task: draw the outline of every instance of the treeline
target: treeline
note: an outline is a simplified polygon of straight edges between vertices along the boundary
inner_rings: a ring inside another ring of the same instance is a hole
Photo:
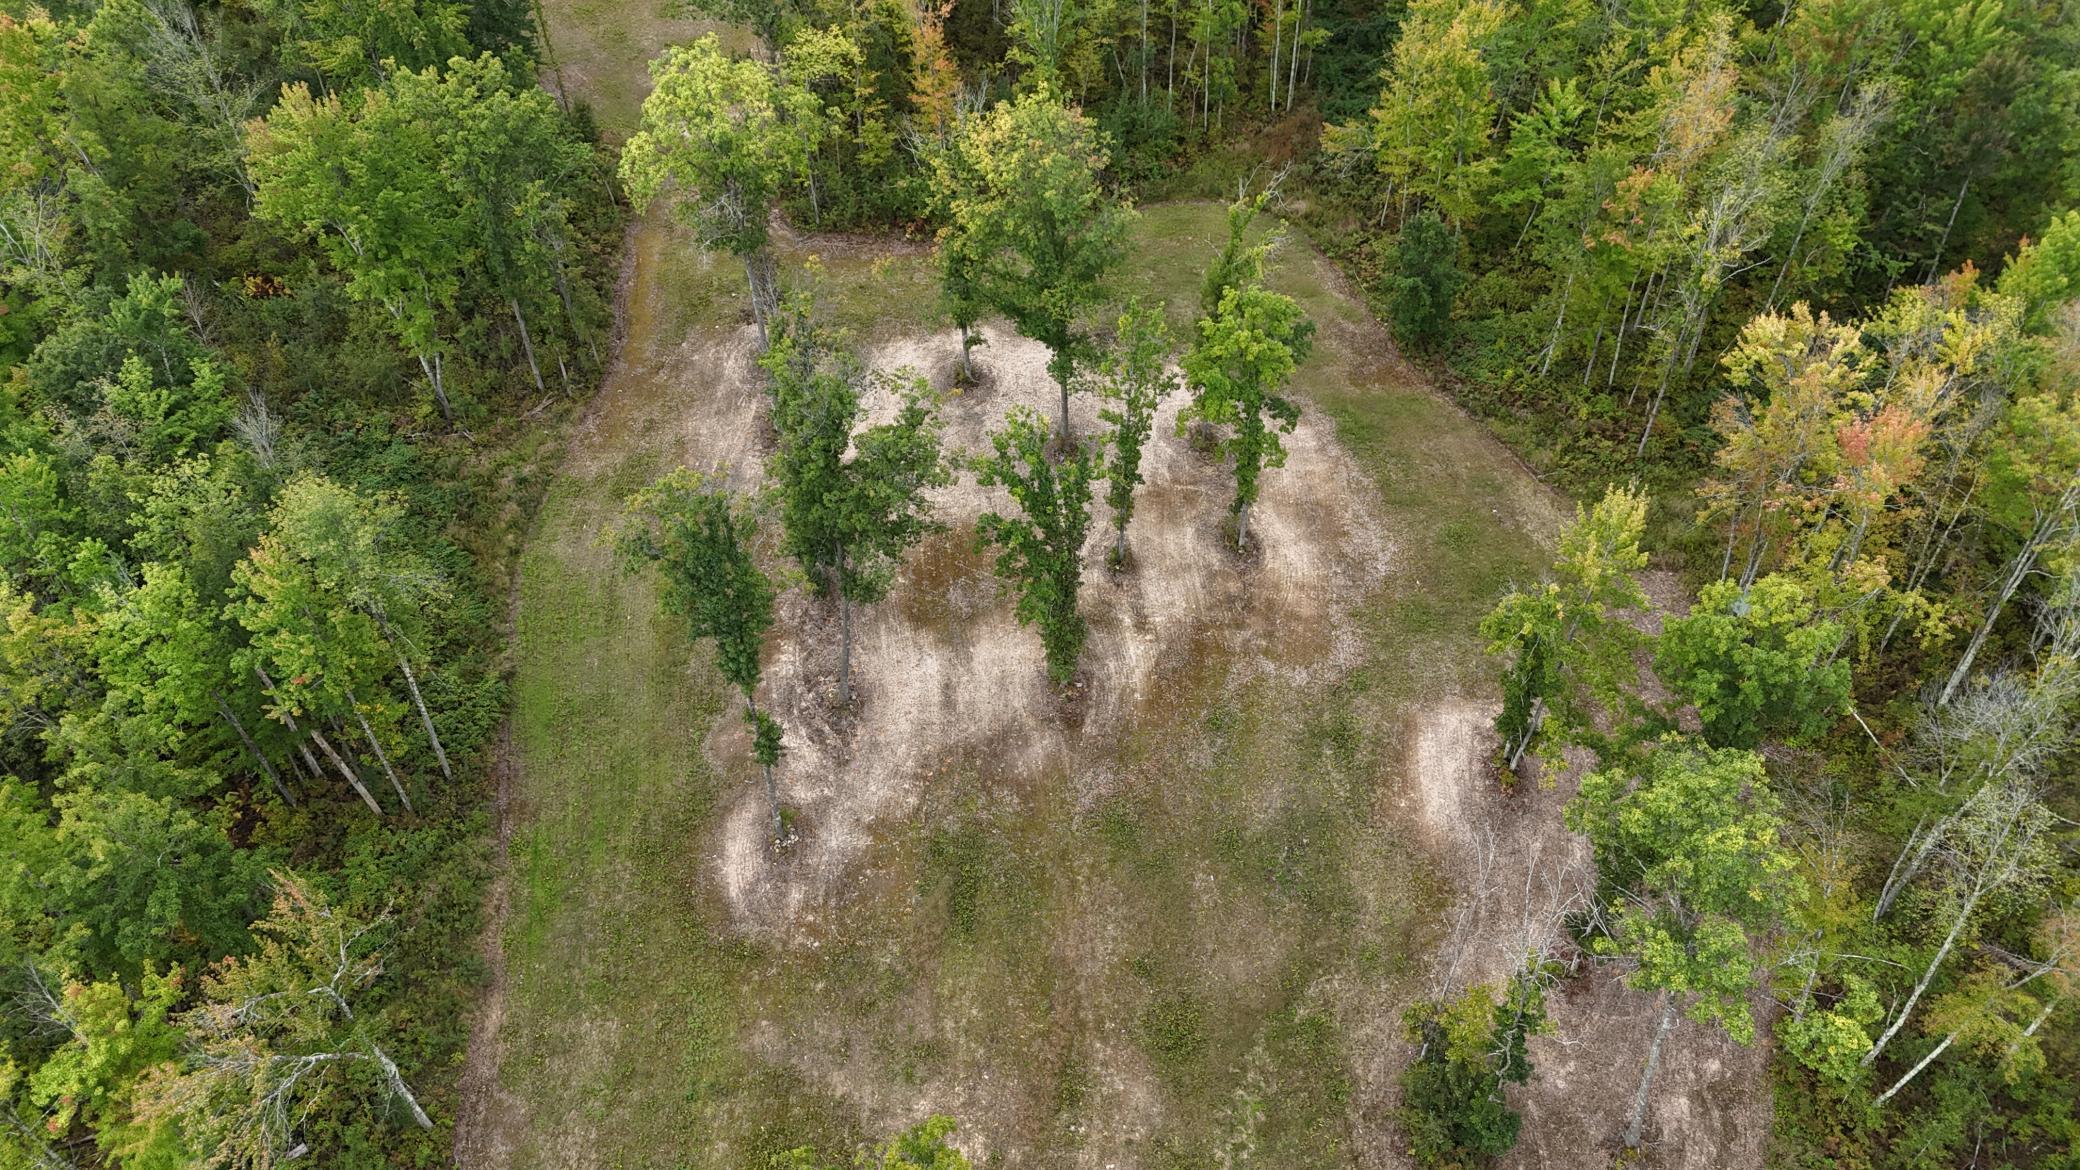
[[[2080,945],[2072,808],[2076,707],[2080,707],[2080,566],[2066,559],[2013,642],[1983,670],[1936,671],[1902,696],[1873,618],[1838,603],[1840,533],[1803,532],[1791,541],[1804,553],[1765,575],[1727,576],[1704,587],[1690,612],[1653,628],[1640,574],[1647,502],[1639,492],[1615,489],[1567,528],[1550,582],[1509,594],[1482,626],[1504,668],[1497,771],[1554,778],[1587,759],[1566,822],[1592,844],[1595,891],[1567,920],[1577,952],[1622,962],[1628,984],[1655,997],[1659,1017],[1620,1136],[1629,1149],[1652,1134],[1653,1087],[1670,1027],[1679,1013],[1746,1043],[1771,1035],[1776,1111],[1772,1166],[1943,1166],[1981,1155],[2009,1164],[2059,1164],[2080,1135],[2072,1059]],[[1421,1163],[1450,1166],[1509,1150],[1520,1125],[1501,1088],[1533,1077],[1523,1037],[1546,1026],[1543,995],[1560,978],[1564,949],[1536,953],[1506,986],[1469,988],[1410,1012],[1410,1035],[1423,1049],[1404,1079],[1404,1124]],[[2071,463],[2057,487],[2072,492]]]
[[[1571,932],[1586,953],[1616,959],[1661,1011],[1621,1140],[1635,1146],[1652,1132],[1653,1082],[1674,1013],[1774,1042],[1774,1166],[2052,1165],[2074,1148],[2074,812],[2080,640],[2080,145],[2070,122],[2080,27],[2060,4],[1612,4],[1422,0],[1409,5],[1367,114],[1332,126],[1308,172],[1306,222],[1374,288],[1406,348],[1427,356],[1518,445],[1575,490],[1622,478],[1655,488],[1613,493],[1567,532],[1551,583],[1511,594],[1484,629],[1504,661],[1501,772],[1563,772],[1565,754],[1589,760],[1567,822],[1591,841],[1598,889]],[[1503,1085],[1531,1076],[1522,1047],[1555,968],[1536,957],[1513,982],[1418,1006],[1409,1026],[1423,1053],[1404,1081],[1409,1141],[1427,1165],[1498,1154],[1517,1139]],[[1650,638],[1638,576],[1648,520],[1700,592],[1693,610]]]
[[[618,221],[607,167],[583,118],[537,87],[532,16],[522,4],[189,3],[185,0],[114,0],[0,16],[0,602],[0,1019],[0,1166],[265,1166],[295,1155],[329,1166],[392,1166],[445,1159],[446,1097],[468,998],[483,863],[485,750],[505,704],[497,619],[511,443],[521,417],[588,389],[600,373]]]
[[[1571,749],[1592,760],[1568,818],[1595,846],[1599,895],[1576,935],[1590,952],[1618,956],[1663,1006],[1744,1036],[1773,1027],[1777,1120],[1772,1165],[2054,1164],[2074,1147],[2074,846],[2080,519],[2080,148],[2071,117],[2080,31],[2069,6],[1989,3],[1613,4],[1419,0],[1407,7],[1369,112],[1331,126],[1307,171],[1305,221],[1372,285],[1404,345],[1425,355],[1540,464],[1576,490],[1627,478],[1654,491],[1615,494],[1568,533],[1552,583],[1509,597],[1486,628],[1508,665],[1499,733],[1504,774]],[[1426,1051],[1410,1080],[1412,1141],[1437,1164],[1508,1148],[1517,1122],[1498,1110],[1504,1081],[1521,1078],[1522,991],[1492,988],[1422,1008],[1410,1025]],[[1650,529],[1700,590],[1694,609],[1645,639],[1640,545]],[[1657,1039],[1623,1136],[1634,1145],[1648,1128]]]
[[[1952,271],[1992,271],[2080,200],[2080,149],[2070,118],[2080,34],[2066,6],[2010,3],[1594,4],[1581,0],[1410,3],[1369,113],[1330,128],[1315,173],[1325,203],[1309,213],[1391,299],[1404,344],[1440,350],[1479,401],[1538,419],[1520,437],[1577,480],[1670,467],[1689,474],[1713,450],[1708,410],[1729,385],[1719,362],[1749,318],[1807,303],[1845,319],[1878,313],[1900,287],[1933,284]]]

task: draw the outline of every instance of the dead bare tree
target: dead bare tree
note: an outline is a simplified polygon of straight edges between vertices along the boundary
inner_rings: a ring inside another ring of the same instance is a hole
[[[1904,1026],[1952,951],[1975,923],[1979,909],[1993,893],[2019,894],[2043,885],[2052,861],[2045,836],[2056,820],[2028,783],[2010,782],[1984,786],[1969,798],[1937,852],[1946,874],[1936,893],[1939,921],[1948,921],[1948,930],[1910,994],[1860,1063],[1869,1068]]]

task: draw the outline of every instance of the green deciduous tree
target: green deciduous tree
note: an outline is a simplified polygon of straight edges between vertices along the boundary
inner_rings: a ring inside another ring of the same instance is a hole
[[[997,105],[991,112],[970,122],[949,150],[936,160],[934,181],[942,246],[963,269],[954,302],[986,304],[1010,319],[1021,333],[1049,347],[1049,368],[1061,395],[1060,442],[1073,442],[1067,404],[1090,343],[1079,325],[1083,314],[1103,300],[1107,276],[1119,262],[1132,213],[1103,188],[1099,178],[1108,159],[1091,122],[1047,92],[1034,92]]]
[[[1959,691],[2004,609],[2052,550],[2067,547],[2080,537],[2080,389],[2068,383],[2049,387],[2016,400],[1992,436],[1985,462],[1988,482],[1981,498],[1986,518],[2016,544],[1996,579],[1982,619],[1941,689],[1940,700],[1946,703]]]
[[[1526,1038],[1546,1029],[1543,974],[1536,964],[1511,977],[1499,994],[1493,985],[1476,986],[1454,999],[1420,1001],[1403,1014],[1407,1040],[1419,1046],[1417,1055],[1402,1075],[1400,1120],[1417,1164],[1426,1167],[1461,1167],[1503,1154],[1516,1144],[1521,1118],[1504,1100],[1505,1084],[1527,1082],[1532,1070],[1526,1051]]]
[[[1496,118],[1490,68],[1484,56],[1487,43],[1503,27],[1507,12],[1499,0],[1414,0],[1384,75],[1387,83],[1371,116],[1379,166],[1405,213],[1412,197],[1434,206],[1453,224],[1463,225],[1477,213],[1480,192],[1491,167],[1489,140]]]
[[[1086,446],[1063,450],[1059,464],[1048,461],[1048,427],[1030,408],[1016,407],[1003,428],[991,434],[993,453],[977,460],[976,472],[983,486],[1004,486],[1023,513],[1015,518],[988,511],[977,522],[979,544],[997,546],[996,574],[1018,590],[1016,613],[1021,624],[1037,625],[1045,648],[1048,674],[1059,685],[1072,680],[1088,630],[1076,606],[1082,570],[1082,547],[1089,531],[1091,484],[1101,473],[1099,457]]]
[[[301,84],[286,87],[275,109],[248,135],[251,165],[257,188],[256,213],[317,242],[331,264],[346,276],[349,295],[384,309],[399,341],[417,359],[444,419],[454,417],[443,365],[451,347],[447,335],[470,257],[468,225],[437,169],[436,129],[378,88],[318,98]]]
[[[380,815],[381,807],[324,729],[325,723],[352,723],[407,811],[413,804],[389,753],[402,707],[389,694],[390,668],[397,667],[439,767],[452,779],[447,756],[411,665],[412,647],[408,632],[423,620],[423,608],[446,596],[445,584],[396,536],[403,510],[395,500],[371,499],[321,476],[303,475],[286,484],[270,514],[270,526],[245,561],[232,570],[236,591],[231,613],[250,634],[250,642],[234,659],[261,680],[271,700],[270,715],[300,737],[304,733],[371,809]]]
[[[1778,806],[1760,757],[1742,750],[1705,748],[1672,736],[1659,742],[1637,768],[1605,769],[1586,776],[1566,811],[1567,825],[1590,838],[1602,897],[1613,904],[1611,932],[1595,942],[1600,953],[1629,957],[1638,963],[1628,982],[1658,995],[1662,1012],[1623,1137],[1627,1148],[1638,1146],[1663,1043],[1679,1007],[1697,1022],[1716,1024],[1741,1043],[1752,1041],[1755,1029],[1747,998],[1762,976],[1756,948],[1780,918],[1796,890],[1795,861],[1783,843]]]
[[[1098,391],[1106,403],[1099,415],[1112,428],[1107,438],[1107,499],[1112,512],[1115,540],[1111,558],[1114,567],[1124,567],[1127,554],[1126,534],[1134,513],[1136,489],[1144,480],[1141,466],[1144,446],[1152,432],[1154,415],[1164,397],[1176,388],[1176,377],[1168,368],[1173,350],[1162,306],[1150,308],[1134,303],[1119,317],[1116,346],[1105,356],[1099,371]]]
[[[1221,443],[1222,454],[1233,461],[1236,489],[1230,508],[1236,519],[1236,546],[1239,551],[1247,544],[1249,511],[1259,495],[1262,469],[1283,466],[1285,451],[1278,435],[1290,432],[1299,420],[1299,405],[1280,392],[1310,352],[1314,326],[1294,299],[1255,284],[1226,290],[1214,315],[1201,320],[1198,340],[1182,359],[1185,376],[1194,393],[1193,403],[1179,416],[1180,428],[1194,419],[1233,429]]]
[[[799,86],[777,81],[770,68],[756,61],[726,58],[712,33],[690,45],[674,47],[652,63],[653,90],[644,101],[641,126],[623,147],[619,171],[639,211],[666,194],[706,245],[729,252],[744,262],[762,348],[767,340],[768,323],[780,300],[766,221],[783,186],[807,167],[809,143],[816,137],[789,123],[790,113],[818,107],[800,100]]]
[[[661,577],[660,600],[665,613],[685,619],[690,637],[714,639],[716,664],[723,677],[741,692],[746,723],[752,734],[754,757],[762,767],[774,843],[785,840],[785,828],[774,772],[781,749],[779,724],[758,709],[754,693],[762,673],[762,641],[774,618],[775,589],[755,561],[752,548],[757,532],[755,516],[717,481],[682,468],[666,475],[628,499],[616,547],[629,572],[654,567]]]
[[[1823,732],[1845,708],[1850,682],[1849,664],[1833,657],[1842,635],[1838,624],[1816,618],[1812,603],[1794,578],[1771,574],[1746,589],[1727,579],[1706,586],[1688,616],[1667,622],[1656,649],[1655,673],[1681,697],[1698,708],[1706,739],[1716,747],[1754,748],[1766,737],[1810,738]]]
[[[588,313],[573,298],[572,195],[597,180],[591,148],[570,132],[552,97],[528,78],[524,83],[499,58],[486,54],[475,59],[455,58],[442,71],[400,72],[385,85],[402,116],[432,128],[432,158],[470,252],[472,270],[510,310],[536,390],[545,389],[535,341],[541,324],[550,324],[548,336],[568,390],[567,356],[590,332]]]
[[[64,1032],[65,1042],[28,1077],[29,1100],[48,1110],[46,1128],[62,1136],[81,1123],[92,1130],[94,1144],[111,1165],[127,1170],[182,1170],[195,1164],[195,1155],[182,1139],[176,1118],[141,1116],[136,1098],[146,1076],[172,1074],[183,1034],[168,1018],[184,992],[178,967],[163,975],[147,969],[137,981],[134,997],[120,981],[70,982],[54,997],[38,976],[25,1002],[32,1012]]]
[[[314,71],[332,90],[346,91],[381,80],[394,71],[438,67],[469,49],[466,33],[471,5],[447,0],[261,0],[257,6],[282,33],[281,52],[285,64],[304,77]]]
[[[1505,703],[1496,723],[1506,768],[1512,770],[1536,742],[1540,758],[1557,761],[1561,747],[1573,743],[1592,748],[1607,763],[1617,758],[1642,730],[1634,655],[1640,637],[1626,619],[1645,610],[1646,598],[1635,576],[1647,563],[1640,541],[1645,522],[1646,498],[1635,490],[1610,487],[1594,509],[1577,508],[1576,518],[1562,534],[1552,581],[1532,590],[1512,590],[1483,621],[1481,629],[1491,652],[1508,656],[1503,683]]]
[[[849,355],[822,350],[826,343],[808,321],[806,304],[784,308],[788,320],[761,363],[769,371],[779,449],[770,467],[781,503],[786,545],[820,594],[837,596],[841,613],[839,703],[850,704],[854,605],[871,605],[885,598],[906,549],[937,526],[930,519],[926,490],[951,482],[941,454],[936,417],[921,382],[902,386],[893,378],[882,379],[886,391],[901,398],[896,419],[854,433],[861,415],[861,371]]]

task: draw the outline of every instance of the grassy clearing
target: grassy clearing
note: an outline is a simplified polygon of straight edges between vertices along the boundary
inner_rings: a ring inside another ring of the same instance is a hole
[[[1404,379],[1359,306],[1340,295],[1328,264],[1296,246],[1280,253],[1273,280],[1308,304],[1323,330],[1303,386],[1372,476],[1397,545],[1393,571],[1361,611],[1370,653],[1340,682],[1301,686],[1264,676],[1236,686],[1220,654],[1161,682],[1160,717],[1076,764],[1118,777],[1101,799],[1080,806],[1071,775],[1009,775],[978,760],[948,760],[909,819],[876,827],[876,868],[813,949],[750,941],[731,932],[701,852],[722,799],[747,778],[719,776],[700,748],[726,697],[642,584],[620,579],[600,538],[622,497],[673,457],[672,395],[700,363],[673,357],[736,319],[735,270],[653,226],[641,232],[627,365],[604,397],[594,433],[552,489],[523,564],[517,671],[517,807],[503,1084],[519,1103],[514,1166],[762,1167],[771,1151],[808,1143],[835,1150],[932,1109],[955,1111],[1000,1166],[1122,1163],[1150,1167],[1350,1165],[1365,1109],[1355,1076],[1382,1018],[1425,970],[1444,894],[1408,829],[1384,812],[1402,787],[1411,704],[1482,683],[1474,619],[1510,578],[1530,576],[1550,517],[1542,496],[1475,423]],[[899,316],[930,305],[930,258],[845,249],[815,264],[824,305],[866,339],[925,326]],[[1182,324],[1222,223],[1217,206],[1156,206],[1144,214],[1125,291],[1168,299]]]

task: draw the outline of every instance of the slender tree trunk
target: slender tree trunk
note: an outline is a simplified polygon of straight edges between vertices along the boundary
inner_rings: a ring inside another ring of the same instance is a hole
[[[380,816],[383,811],[356,771],[351,767],[323,733],[313,725],[309,733],[321,751],[340,774],[360,796],[368,806]]]
[[[851,601],[841,587],[839,594],[841,625],[841,649],[839,683],[839,703],[848,707],[852,704],[851,667],[853,640],[853,609]]]
[[[1290,111],[1292,107],[1299,74],[1301,35],[1307,13],[1307,0],[1299,0],[1291,44],[1290,62],[1286,90],[1286,110]],[[1278,65],[1274,59],[1273,65],[1274,71]]]
[[[2053,530],[2055,513],[2042,520],[2010,563],[2009,572],[1983,620],[1947,681],[1938,701],[1938,705],[1947,705],[1968,674],[1975,659],[1989,635],[2004,607],[2036,564],[2037,558]],[[2071,499],[2080,489],[2068,488],[2067,495]]]
[[[549,65],[555,81],[555,95],[562,110],[567,116],[570,112],[570,102],[559,59],[554,51],[550,37],[548,23],[540,0],[535,0],[532,6],[535,19],[534,27],[541,44],[543,55]]]
[[[452,782],[453,776],[443,745],[436,731],[427,706],[417,683],[415,674],[402,650],[397,648],[398,643],[386,620],[383,624],[385,634],[391,641],[410,693],[442,772],[444,779]]]
[[[1913,1010],[1961,935],[1985,889],[1983,881],[1975,886],[1970,896],[1957,914],[1943,942],[1894,1020],[1872,1046],[1860,1062],[1862,1067],[1870,1067],[1909,1019]]]
[[[1116,567],[1124,567],[1127,553],[1126,540],[1126,525],[1123,521],[1116,524],[1116,535],[1113,562]]]
[[[1961,185],[1936,250],[1932,258],[1923,283],[1932,283],[1938,273],[1941,259],[1963,201],[1968,191],[1972,178],[1968,174]]]
[[[300,737],[294,742],[304,767],[307,771],[309,780],[314,786],[322,786],[324,779],[324,771],[313,753],[307,741]]]
[[[1514,773],[1541,725],[1545,710],[1545,700],[1541,695],[1535,697],[1526,727],[1509,751],[1506,764],[1508,770]]]
[[[1279,109],[1278,88],[1282,42],[1284,6],[1285,0],[1277,0],[1277,6],[1273,11],[1274,43],[1267,74],[1269,89],[1268,98],[1270,111],[1275,114]]]
[[[508,298],[516,322],[523,345],[523,350],[538,392],[545,392],[545,385],[536,356],[531,337],[522,308],[517,298]]]
[[[347,697],[366,740],[406,811],[414,811],[407,792],[373,730],[353,693],[349,689]]]
[[[1237,508],[1237,528],[1236,549],[1238,553],[1245,552],[1248,533],[1248,525],[1251,506],[1250,501],[1242,501]]]
[[[338,770],[339,775],[344,778],[372,811],[380,818],[383,814],[383,810],[355,771],[348,766],[318,729],[314,725],[309,734]],[[275,693],[275,686],[265,670],[255,665],[255,673],[270,694]],[[280,716],[293,733],[302,734],[296,720],[285,709]],[[322,773],[308,749],[300,744],[307,761],[315,772]]]
[[[1922,553],[1917,556],[1905,586],[1905,591],[1918,590],[1932,572],[1936,563],[1964,515],[1966,506],[1976,491],[1976,484],[1970,487],[1947,523],[1941,520],[1941,510],[1948,500],[1949,492],[1946,479],[1946,488],[1931,514],[1928,533],[1925,538]],[[1879,651],[1884,651],[1904,620],[1906,610],[1902,609],[1895,614],[1879,644]]]
[[[433,1129],[433,1123],[408,1087],[395,1063],[377,1046],[371,1043],[370,1050],[382,1071],[390,1091],[405,1103],[415,1122],[421,1129]]]
[[[974,376],[971,360],[972,341],[970,324],[966,322],[957,322],[960,338],[960,378],[963,384],[973,384]]]
[[[1178,23],[1176,17],[1175,0],[1172,0],[1170,15],[1170,28],[1169,49],[1166,59],[1166,103],[1174,112],[1175,98],[1175,71],[1177,32]]]
[[[1663,1004],[1661,1017],[1651,1045],[1641,1080],[1638,1085],[1623,1140],[1627,1149],[1637,1148],[1642,1138],[1652,1082],[1657,1072],[1666,1036],[1674,1022],[1676,1007],[1674,998],[1669,992],[1662,992]]]
[[[1571,270],[1561,292],[1559,308],[1541,364],[1539,374],[1541,378],[1545,377],[1552,363],[1560,341],[1566,314],[1568,296],[1571,290],[1574,275]]]
[[[1896,1082],[1872,1103],[1874,1108],[1882,1107],[1952,1044],[1958,1034],[1952,1031],[1941,1042],[1910,1069]]]
[[[445,421],[453,422],[453,411],[445,390],[438,362],[438,355],[434,355],[433,361],[427,355],[422,353],[416,355],[440,410]]]
[[[1643,458],[1660,408],[1671,380],[1677,361],[1676,354],[1672,350],[1652,400],[1644,428],[1635,452],[1635,458]],[[1678,335],[1679,346],[1687,336],[1687,321],[1684,333]]]
[[[1895,859],[1873,909],[1872,922],[1879,922],[1894,902],[1925,864],[1928,856],[1944,836],[1955,813],[1944,816],[1932,827],[1926,826],[1925,819],[1917,825]]]
[[[759,345],[761,352],[769,347],[768,322],[777,305],[777,273],[774,260],[769,249],[761,248],[745,255],[747,280],[759,337]]]
[[[294,807],[297,803],[284,784],[278,772],[248,733],[236,715],[218,692],[212,691],[212,698],[222,715],[234,730],[237,736],[256,762],[262,767],[278,794],[288,806]]]
[[[1142,105],[1146,106],[1148,99],[1149,32],[1149,0],[1142,0],[1140,11],[1140,59],[1139,63],[1140,99]]]

